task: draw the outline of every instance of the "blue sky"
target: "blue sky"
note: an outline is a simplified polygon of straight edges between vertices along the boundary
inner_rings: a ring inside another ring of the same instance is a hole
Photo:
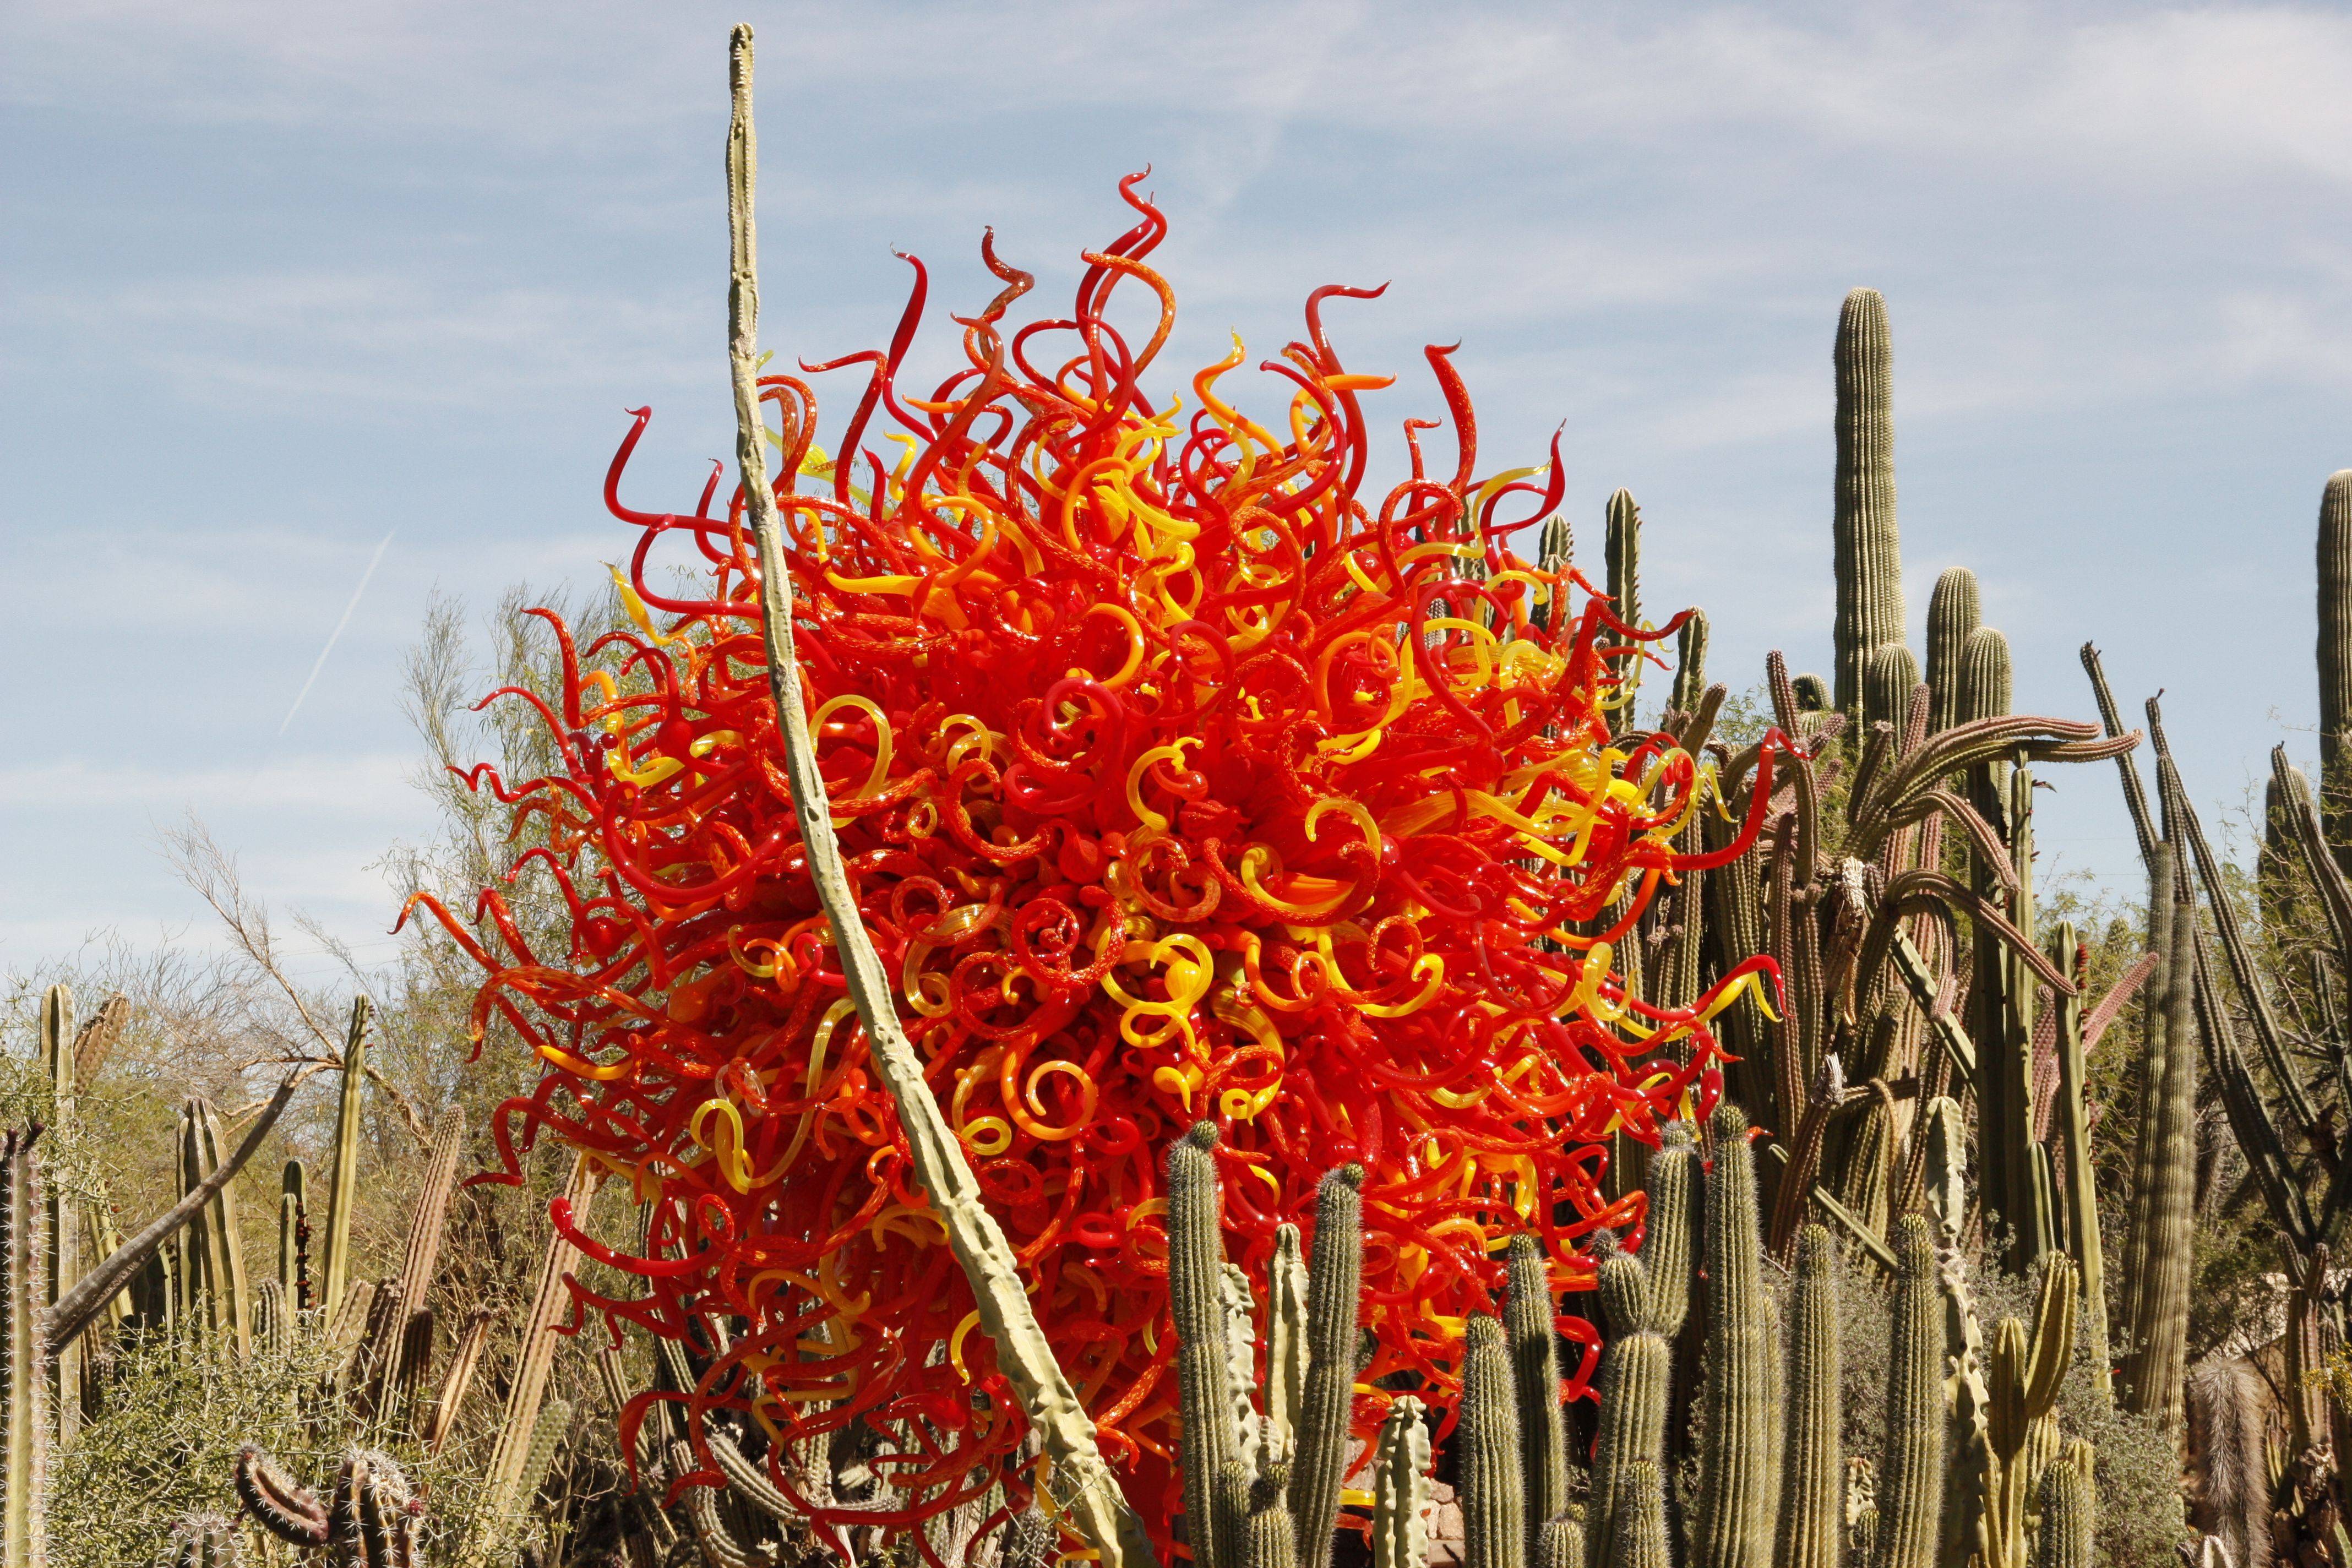
[[[1175,233],[1158,257],[1183,301],[1171,364],[1217,357],[1228,330],[1278,348],[1313,286],[1393,280],[1386,300],[1332,318],[1351,367],[1402,373],[1392,419],[1432,405],[1419,347],[1458,339],[1492,465],[1531,460],[1563,419],[1570,511],[1594,560],[1602,499],[1622,483],[1644,504],[1645,599],[1710,609],[1717,675],[1747,681],[1770,647],[1826,670],[1830,617],[1830,337],[1848,287],[1883,289],[1894,322],[1903,538],[1915,637],[1937,572],[1968,563],[2016,649],[2021,709],[2087,715],[2075,647],[2098,640],[2128,703],[2158,687],[2199,799],[2235,805],[2275,737],[2314,752],[2312,526],[2325,478],[2352,461],[2352,13],[2289,7],[1223,5],[154,5],[16,0],[0,33],[0,552],[15,631],[16,740],[0,768],[0,968],[37,965],[101,932],[207,934],[155,851],[156,830],[193,808],[237,853],[254,889],[381,955],[393,906],[377,861],[428,822],[398,695],[401,657],[436,586],[487,605],[508,583],[584,581],[622,541],[597,492],[629,405],[656,409],[631,480],[641,505],[688,500],[730,435],[723,360],[725,26],[760,26],[766,346],[815,359],[886,340],[906,285],[893,246],[932,262],[937,302],[965,310],[992,292],[974,255],[980,229],[1066,297],[1077,254],[1123,227],[1113,182],[1146,163]],[[2111,769],[2059,773],[2039,834],[2045,862],[2129,879],[2132,855]],[[288,710],[386,535],[381,564],[299,713]]]

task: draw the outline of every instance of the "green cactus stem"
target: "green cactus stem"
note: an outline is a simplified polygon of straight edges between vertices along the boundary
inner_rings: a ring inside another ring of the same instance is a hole
[[[1239,1560],[1241,1568],[1295,1568],[1296,1548],[1292,1520],[1286,1496],[1289,1479],[1288,1468],[1277,1461],[1255,1479],[1249,1491]]]
[[[1373,1462],[1374,1507],[1371,1537],[1374,1568],[1426,1568],[1428,1558],[1428,1513],[1433,1500],[1430,1444],[1422,1401],[1411,1395],[1402,1395],[1391,1405],[1376,1441]],[[1580,1559],[1565,1568],[1581,1568]]]
[[[299,1159],[288,1159],[281,1170],[278,1266],[278,1279],[290,1311],[307,1310],[312,1305],[310,1270],[305,1168]]]
[[[1580,1508],[1572,1510],[1542,1524],[1538,1537],[1538,1551],[1533,1568],[1583,1568],[1588,1554],[1583,1515]]]
[[[1564,578],[1572,564],[1573,542],[1571,526],[1566,518],[1555,514],[1544,521],[1538,537],[1538,571]],[[1551,629],[1566,621],[1569,589],[1564,582],[1554,593],[1541,596],[1530,612],[1530,619],[1538,627]]]
[[[2102,1400],[2113,1397],[2110,1367],[2104,1351],[2109,1341],[2105,1302],[2105,1273],[2095,1171],[2091,1157],[2088,1077],[2082,998],[2079,994],[2058,998],[2055,1037],[2058,1070],[2056,1127],[2064,1142],[2066,1242],[2079,1279],[2087,1343],[2101,1348],[2088,1369],[2095,1393]],[[2072,977],[2076,973],[2083,950],[2072,921],[2060,923],[2052,957],[2059,969]]]
[[[2034,1568],[2092,1568],[2096,1561],[2095,1546],[2095,1515],[2089,1485],[2078,1465],[2063,1458],[2047,1466],[2042,1479],[2040,1509],[2042,1522],[2032,1561]]]
[[[461,1332],[442,1378],[430,1413],[419,1426],[419,1435],[428,1455],[437,1456],[446,1442],[480,1365],[494,1315],[489,1309],[478,1309]]]
[[[2155,1189],[2153,1164],[2158,1099],[2164,1081],[2171,948],[2171,925],[2177,883],[2171,845],[2159,840],[2151,846],[2148,858],[2150,870],[2146,924],[2149,952],[2157,963],[2141,993],[2141,1057],[2135,1065],[2134,1095],[2142,1113],[2136,1119],[2133,1159],[2119,1288],[2119,1321],[2127,1334],[2138,1331],[2140,1298],[2146,1276],[2145,1248],[2148,1237]]]
[[[923,1064],[898,1021],[896,979],[881,962],[848,882],[808,725],[795,647],[789,572],[760,573],[761,626],[768,675],[808,869],[832,931],[848,992],[867,1037],[872,1068],[891,1098],[907,1140],[913,1176],[950,1238],[972,1291],[981,1324],[1040,1442],[1060,1491],[1066,1524],[1098,1553],[1097,1568],[1144,1568],[1157,1562],[1150,1539],[1102,1458],[1095,1426],[1039,1328],[1024,1278],[999,1225],[987,1208],[959,1140],[923,1078]],[[785,560],[781,519],[768,483],[765,426],[760,410],[759,295],[755,214],[756,137],[752,113],[753,31],[740,24],[730,34],[731,119],[727,153],[730,237],[729,344],[737,426],[736,454],[753,543],[761,563]]]
[[[2347,873],[2352,873],[2352,812],[2347,812],[2347,791],[2352,788],[2352,767],[2347,767],[2347,736],[2352,736],[2352,468],[2332,474],[2324,489],[2317,527],[2316,564],[2318,624],[2316,655],[2319,688],[2321,773],[2319,781],[2326,837]]]
[[[1522,1431],[1522,1493],[1530,1527],[1537,1529],[1568,1506],[1567,1436],[1559,1394],[1561,1384],[1553,1298],[1544,1253],[1534,1237],[1524,1233],[1513,1237],[1509,1245],[1505,1323],[1513,1363]]]
[[[185,1516],[174,1529],[173,1568],[237,1568],[240,1557],[238,1538],[233,1522],[222,1515],[208,1512]]]
[[[215,1330],[229,1333],[239,1355],[249,1353],[251,1343],[250,1293],[245,1263],[234,1184],[223,1184],[189,1229],[197,1236]],[[227,1152],[218,1112],[209,1100],[197,1096],[188,1101],[188,1153],[192,1188],[221,1165]]]
[[[1182,1418],[1181,1452],[1187,1536],[1198,1568],[1238,1568],[1222,1560],[1235,1522],[1225,1517],[1219,1479],[1224,1464],[1235,1460],[1233,1394],[1228,1383],[1228,1350],[1222,1301],[1221,1189],[1215,1164],[1216,1124],[1204,1119],[1171,1147],[1167,1159],[1170,1301],[1178,1341],[1177,1359]]]
[[[1770,1456],[1770,1338],[1760,1276],[1760,1231],[1754,1158],[1746,1112],[1729,1101],[1718,1105],[1709,1123],[1714,1153],[1704,1207],[1703,1259],[1708,1283],[1707,1370],[1701,1394],[1702,1442],[1698,1499],[1692,1533],[1693,1560],[1710,1568],[1767,1568],[1771,1546],[1769,1485]]]
[[[1619,1506],[1614,1516],[1614,1534],[1608,1561],[1612,1568],[1670,1568],[1671,1558],[1666,1520],[1663,1473],[1657,1462],[1643,1458],[1629,1465],[1621,1483]]]
[[[1959,723],[1962,654],[1967,640],[1981,625],[1979,582],[1971,570],[1956,566],[1940,574],[1931,595],[1927,625],[1927,680],[1931,689],[1930,732],[1939,733]]]
[[[1885,722],[1892,727],[1895,742],[1900,743],[1913,693],[1921,681],[1916,657],[1902,643],[1887,643],[1872,651],[1865,667],[1864,684],[1864,705],[1871,724]]]
[[[1672,1369],[1672,1351],[1664,1338],[1640,1326],[1648,1320],[1649,1287],[1641,1259],[1624,1252],[1608,1252],[1601,1257],[1600,1285],[1605,1313],[1617,1335],[1603,1352],[1600,1389],[1600,1430],[1595,1446],[1588,1517],[1587,1551],[1612,1553],[1607,1559],[1592,1559],[1594,1568],[1615,1561],[1621,1540],[1619,1515],[1628,1505],[1633,1465],[1663,1463],[1666,1401]]]
[[[1297,1226],[1286,1223],[1276,1226],[1275,1251],[1268,1267],[1267,1342],[1265,1362],[1264,1414],[1271,1451],[1286,1455],[1295,1449],[1309,1354],[1307,1332],[1308,1272]]]
[[[1524,1568],[1528,1539],[1517,1401],[1509,1352],[1502,1322],[1488,1314],[1470,1317],[1464,1340],[1460,1416],[1456,1434],[1458,1479],[1465,1532],[1464,1568]]]
[[[373,1016],[373,1004],[362,994],[353,1000],[342,1058],[341,1088],[335,1128],[320,1306],[331,1320],[340,1307],[351,1279],[351,1227],[356,1204],[359,1148],[362,1137],[366,1041]]]
[[[1841,1439],[1839,1314],[1836,1243],[1824,1226],[1806,1225],[1798,1237],[1790,1296],[1783,1472],[1777,1568],[1839,1568],[1843,1541],[1843,1492],[1845,1475]]]
[[[1329,1560],[1347,1458],[1349,1421],[1358,1365],[1358,1323],[1362,1260],[1361,1166],[1347,1164],[1324,1175],[1318,1187],[1316,1227],[1310,1252],[1307,1328],[1308,1362],[1302,1394],[1290,1487],[1290,1503],[1300,1568],[1324,1568]]]
[[[2007,1318],[1997,1327],[1988,1374],[1990,1395],[1988,1433],[1990,1459],[1985,1500],[1986,1538],[1994,1544],[1999,1563],[2023,1563],[2027,1542],[2027,1512],[2034,1479],[2058,1452],[2055,1405],[2073,1357],[2079,1296],[2072,1260],[2055,1251],[2043,1257],[2032,1324]]]
[[[409,1507],[414,1498],[404,1472],[387,1455],[354,1447],[341,1463],[330,1508],[330,1561],[333,1568],[407,1568],[415,1557],[417,1514]]]
[[[1688,613],[1677,635],[1676,668],[1668,704],[1670,709],[1685,716],[1698,712],[1706,692],[1706,662],[1709,627],[1705,613],[1695,609]]]
[[[1870,661],[1878,647],[1904,641],[1906,625],[1896,510],[1891,388],[1891,342],[1884,298],[1874,289],[1854,289],[1843,302],[1834,344],[1836,462],[1834,497],[1835,633],[1834,705],[1856,725],[1895,715],[1868,711],[1864,690]]]
[[[1791,693],[1796,710],[1801,714],[1832,712],[1831,688],[1819,675],[1808,672],[1795,676],[1791,683]]]
[[[78,1089],[74,1002],[69,987],[60,984],[49,986],[43,997],[39,1017],[39,1043],[42,1064],[50,1084],[49,1146],[52,1152],[71,1135]],[[48,1183],[46,1216],[48,1247],[43,1281],[45,1307],[52,1307],[79,1279],[81,1265],[79,1247],[82,1228],[69,1198],[59,1184]],[[53,1391],[59,1439],[69,1438],[78,1427],[82,1408],[83,1346],[79,1337],[56,1353]]]
[[[1892,1351],[1888,1374],[1885,1458],[1878,1479],[1876,1535],[1869,1568],[1935,1568],[1946,1470],[1946,1418],[1943,1395],[1946,1319],[1931,1227],[1926,1216],[1903,1215],[1896,1226],[1897,1271],[1892,1310]]]
[[[2160,1061],[2154,1038],[2149,1047],[2149,1183],[2145,1201],[2134,1205],[2146,1233],[2135,1239],[2137,1289],[2127,1329],[2122,1403],[2133,1414],[2160,1417],[2168,1430],[2179,1431],[2181,1382],[2185,1374],[2195,1194],[2195,1131],[2200,1062],[2195,1046],[2196,914],[2193,904],[2177,901],[2171,912]]]

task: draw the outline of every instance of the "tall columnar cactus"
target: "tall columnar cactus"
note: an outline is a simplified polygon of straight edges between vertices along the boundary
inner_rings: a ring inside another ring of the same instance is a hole
[[[1307,1323],[1308,1362],[1303,1389],[1290,1492],[1290,1503],[1301,1568],[1323,1568],[1328,1560],[1346,1463],[1347,1435],[1357,1363],[1362,1252],[1361,1167],[1350,1164],[1326,1174],[1318,1187],[1316,1232],[1310,1253]]]
[[[1673,1352],[1664,1338],[1651,1330],[1651,1282],[1641,1258],[1605,1245],[1598,1268],[1598,1290],[1612,1337],[1601,1359],[1600,1430],[1596,1443],[1587,1517],[1587,1558],[1589,1568],[1611,1568],[1619,1547],[1618,1514],[1638,1501],[1630,1495],[1632,1467],[1637,1463],[1663,1464],[1666,1405]]]
[[[1956,566],[1940,574],[1931,595],[1927,631],[1927,679],[1931,689],[1930,731],[1940,732],[1959,722],[1962,656],[1967,640],[1981,626],[1979,583],[1972,570]]]
[[[2195,1128],[2200,1063],[2196,1042],[2196,911],[2193,904],[2177,900],[2171,913],[2159,1061],[2154,1040],[2149,1047],[2147,1194],[2133,1210],[2146,1235],[2134,1238],[2137,1284],[2127,1321],[2123,1396],[2125,1406],[2135,1414],[2159,1415],[2168,1430],[2179,1431],[2186,1352],[2195,1194]]]
[[[1887,643],[1874,650],[1866,662],[1863,703],[1872,723],[1885,722],[1895,727],[1898,742],[1913,691],[1921,681],[1917,659],[1906,644]]]
[[[1630,491],[1621,488],[1610,495],[1605,510],[1606,587],[1615,616],[1629,627],[1641,626],[1639,569],[1640,510]],[[1643,661],[1628,659],[1617,664],[1623,703],[1615,712],[1613,728],[1622,732],[1635,727],[1635,704]]]
[[[1227,1382],[1229,1350],[1222,1291],[1221,1186],[1215,1167],[1216,1127],[1203,1120],[1171,1147],[1167,1161],[1171,1311],[1178,1341],[1177,1363],[1182,1408],[1181,1451],[1187,1533],[1198,1568],[1234,1568],[1219,1561],[1219,1546],[1234,1528],[1220,1496],[1219,1477],[1234,1452],[1234,1402]]]
[[[1543,1251],[1534,1237],[1523,1233],[1512,1238],[1508,1257],[1508,1292],[1505,1321],[1515,1373],[1517,1399],[1526,1423],[1522,1436],[1522,1489],[1530,1532],[1537,1531],[1568,1506],[1567,1436],[1559,1396],[1560,1380],[1553,1300]]]
[[[2105,1276],[2095,1177],[2091,1156],[2087,1052],[2082,997],[2078,994],[2058,999],[2055,1029],[2058,1102],[2054,1126],[2064,1141],[2066,1161],[2064,1188],[2067,1248],[2079,1276],[2086,1342],[2103,1349],[2110,1342],[2105,1306]],[[2058,967],[2070,976],[2076,974],[2083,951],[2074,923],[2060,923],[2052,954]],[[2111,1369],[2105,1353],[2095,1354],[2090,1371],[2094,1388],[2102,1399],[2112,1396]]]
[[[1770,1453],[1770,1339],[1760,1275],[1759,1220],[1754,1161],[1746,1113],[1728,1101],[1717,1106],[1710,1123],[1715,1152],[1704,1208],[1704,1262],[1708,1283],[1709,1342],[1707,1373],[1701,1397],[1703,1436],[1697,1508],[1693,1531],[1694,1561],[1712,1568],[1767,1568],[1771,1547]]]
[[[1539,572],[1563,576],[1572,564],[1573,541],[1571,526],[1566,518],[1555,514],[1544,521],[1540,531],[1537,563]],[[1530,610],[1531,617],[1538,626],[1550,630],[1557,619],[1565,620],[1567,587],[1558,590],[1556,605],[1549,597],[1539,602]]]
[[[223,1185],[189,1226],[191,1277],[200,1282],[210,1328],[229,1337],[241,1356],[251,1345],[250,1300],[233,1185]],[[203,1096],[194,1096],[184,1104],[182,1124],[184,1191],[193,1191],[224,1163],[227,1151],[215,1108]]]
[[[1464,1342],[1462,1411],[1458,1433],[1458,1482],[1465,1538],[1465,1568],[1523,1568],[1528,1537],[1522,1483],[1518,1415],[1511,1360],[1503,1326],[1496,1318],[1481,1314],[1469,1319]]]
[[[1905,640],[1906,623],[1896,510],[1891,389],[1891,344],[1884,300],[1874,289],[1851,290],[1841,313],[1834,347],[1836,457],[1834,521],[1836,599],[1834,703],[1854,723],[1885,717],[1899,722],[1899,714],[1869,712],[1864,689],[1870,662],[1878,647]]]
[[[2033,1568],[2092,1568],[2095,1562],[2095,1515],[2091,1501],[2090,1481],[2080,1466],[2069,1458],[2061,1458],[2045,1468],[2041,1485],[2040,1510],[2042,1521],[2032,1558]]]
[[[331,1163],[331,1177],[319,1306],[331,1319],[336,1314],[351,1279],[352,1222],[357,1196],[358,1154],[362,1137],[366,1042],[373,1008],[364,994],[353,1000],[343,1054],[341,1088]]]
[[[289,1310],[299,1312],[313,1307],[310,1262],[305,1168],[299,1159],[289,1159],[281,1169],[278,1265],[278,1279]]]
[[[47,1559],[46,1491],[51,1432],[49,1395],[51,1357],[45,1335],[45,1216],[38,1173],[31,1151],[40,1128],[0,1133],[0,1568],[44,1568]]]
[[[78,1093],[75,1011],[70,987],[57,984],[45,992],[39,1017],[39,1043],[42,1064],[50,1087],[49,1147],[54,1152],[70,1135]],[[81,1262],[79,1249],[82,1227],[70,1198],[60,1184],[52,1183],[45,1204],[48,1247],[44,1272],[44,1305],[51,1307],[79,1281]],[[82,1408],[83,1348],[79,1337],[58,1352],[54,1371],[56,1406],[60,1438],[70,1436],[78,1426]]]
[[[1845,1475],[1841,1437],[1839,1293],[1836,1245],[1825,1227],[1809,1224],[1799,1236],[1790,1292],[1783,1477],[1776,1568],[1839,1568],[1843,1542],[1843,1495]]]
[[[2032,1325],[2020,1319],[2003,1319],[1996,1330],[1988,1377],[1991,1397],[1989,1428],[1990,1459],[1985,1504],[1985,1539],[1992,1548],[1989,1568],[2024,1563],[2027,1542],[2027,1513],[2035,1479],[2060,1453],[2061,1443],[2054,1408],[2074,1352],[2078,1290],[2072,1262],[2063,1252],[2045,1254]]]
[[[2352,873],[2352,814],[2346,796],[2351,788],[2352,724],[2352,468],[2332,474],[2325,488],[2318,521],[2316,559],[2318,629],[2316,649],[2320,705],[2321,795],[2327,838],[2342,867]]]
[[[1373,1465],[1376,1507],[1371,1535],[1374,1568],[1423,1568],[1427,1562],[1428,1512],[1433,1502],[1429,1437],[1421,1400],[1406,1394],[1391,1405],[1375,1444]],[[1565,1568],[1581,1568],[1580,1563]]]
[[[1946,1418],[1943,1397],[1946,1318],[1931,1226],[1925,1215],[1904,1215],[1897,1225],[1896,1251],[1899,1265],[1892,1306],[1892,1353],[1888,1373],[1885,1462],[1877,1479],[1877,1524],[1870,1568],[1934,1568],[1944,1496],[1946,1460]]]

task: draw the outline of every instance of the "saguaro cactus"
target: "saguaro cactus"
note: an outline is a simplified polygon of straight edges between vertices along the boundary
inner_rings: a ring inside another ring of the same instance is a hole
[[[1871,658],[1883,645],[1904,642],[1906,624],[1896,511],[1891,390],[1891,345],[1884,299],[1874,289],[1851,290],[1842,310],[1834,347],[1836,461],[1834,529],[1836,592],[1834,702],[1853,721],[1885,717],[1899,721],[1899,715],[1865,712],[1864,689]]]
[[[2346,763],[2352,739],[2352,468],[2332,474],[2325,488],[2318,521],[2316,559],[2318,629],[2316,649],[2320,705],[2321,795],[2326,837],[2344,869],[2352,873],[2352,814],[2346,795],[2352,784]]]

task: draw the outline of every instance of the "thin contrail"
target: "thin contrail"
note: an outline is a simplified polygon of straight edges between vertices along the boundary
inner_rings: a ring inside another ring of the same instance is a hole
[[[350,600],[315,662],[278,733],[282,737],[311,689],[356,609],[366,588],[394,537],[394,532],[388,532],[383,541],[380,542]]]

